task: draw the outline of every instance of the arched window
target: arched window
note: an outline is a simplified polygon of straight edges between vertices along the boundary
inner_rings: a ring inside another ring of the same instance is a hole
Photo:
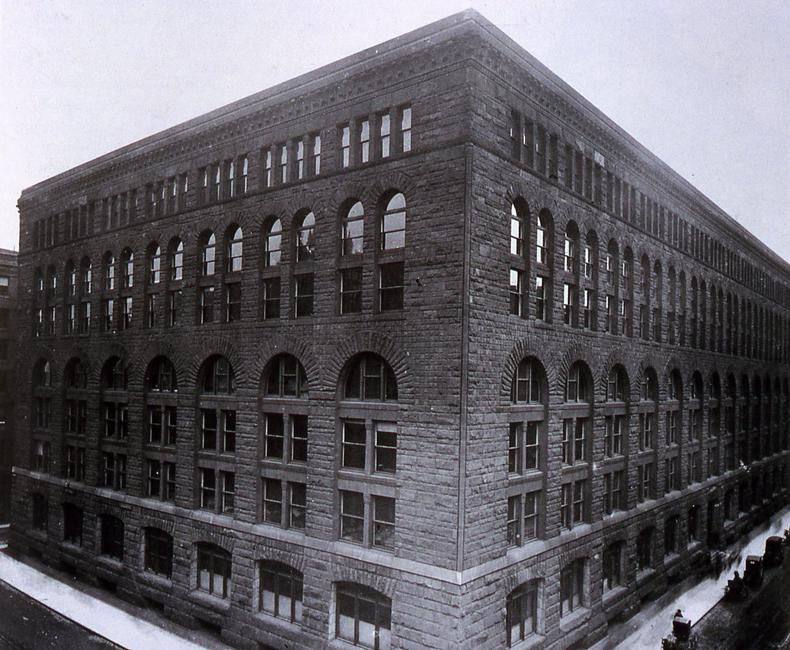
[[[86,453],[85,436],[87,428],[87,406],[88,402],[87,383],[87,369],[84,363],[78,358],[73,358],[66,364],[64,375],[65,392],[64,399],[65,467],[65,477],[70,480],[83,482],[85,478],[85,471]]]
[[[624,402],[628,400],[628,378],[624,368],[620,365],[616,365],[610,370],[607,385],[607,392],[606,397],[607,401]]]
[[[302,217],[297,230],[297,237],[296,260],[298,262],[314,259],[315,247],[315,217],[312,210]]]
[[[523,199],[517,198],[511,205],[510,228],[510,314],[526,318],[528,314],[528,262],[527,258],[528,248],[527,232],[529,213],[526,203]]]
[[[538,363],[533,359],[529,358],[525,358],[518,365],[513,379],[511,393],[511,401],[514,403],[544,403],[543,392],[545,389],[545,375]]]
[[[103,259],[104,283],[104,288],[107,290],[111,290],[115,289],[115,259],[112,253],[108,251],[105,255]]]
[[[102,372],[102,389],[108,391],[124,391],[127,389],[128,375],[128,369],[122,360],[118,357],[112,357],[104,364]]]
[[[81,261],[81,292],[82,296],[86,296],[92,293],[93,284],[92,265],[90,259],[86,257]]]
[[[76,295],[77,291],[77,270],[73,260],[68,260],[65,267],[66,287],[66,293],[67,297],[72,297]]]
[[[509,545],[519,545],[542,536],[544,528],[544,493],[541,479],[547,463],[547,384],[545,370],[536,359],[528,357],[522,360],[515,369],[511,385],[511,403],[521,408],[509,409],[508,474],[514,481],[525,475],[531,477],[530,488],[508,497],[508,516],[507,537]]]
[[[617,364],[610,369],[607,384],[606,399],[613,404],[608,406],[604,420],[605,426],[605,433],[604,456],[609,458],[622,456],[626,454],[628,444],[629,398],[629,383],[627,373],[621,365]],[[607,515],[613,510],[624,509],[626,488],[625,465],[620,463],[607,466],[613,471],[604,474],[604,511]]]
[[[575,222],[570,221],[566,228],[564,243],[563,266],[563,271],[572,273],[575,272],[578,253],[578,246],[579,234],[578,227]]]
[[[130,249],[126,248],[122,252],[121,258],[122,262],[123,284],[123,288],[132,288],[134,285],[134,254]]]
[[[180,239],[176,239],[171,242],[169,256],[170,278],[173,281],[181,281],[183,278],[183,262],[184,248],[183,243]]]
[[[392,402],[398,399],[397,385],[393,371],[384,359],[372,353],[363,353],[351,359],[341,375],[342,390],[341,415],[339,436],[341,449],[341,471],[349,476],[349,481],[339,494],[340,508],[340,538],[350,542],[390,550],[395,546],[395,516],[396,498],[386,488],[397,471],[398,408],[394,405],[387,409],[384,404],[373,413],[366,407],[345,400],[361,400],[383,402]]]
[[[359,254],[363,253],[364,209],[362,203],[357,201],[346,210],[343,213],[341,225],[341,255],[346,256]]]
[[[153,359],[146,370],[145,379],[145,402],[147,417],[147,435],[144,441],[144,467],[145,493],[148,497],[171,501],[175,499],[176,483],[176,459],[175,448],[178,427],[177,388],[176,372],[173,364],[167,357],[159,356]]]
[[[273,219],[264,231],[264,267],[270,267],[279,266],[281,259],[282,227],[280,219]]]
[[[235,378],[233,368],[224,356],[214,355],[205,361],[199,373],[199,383],[201,390],[198,400],[198,421],[200,428],[197,442],[198,450],[198,506],[202,509],[228,514],[233,513],[235,506],[235,455],[237,402],[231,397],[235,392]]]
[[[159,284],[161,280],[161,249],[159,245],[155,243],[150,245],[149,258],[149,273],[148,278],[149,284],[154,285]]]
[[[146,382],[146,390],[150,392],[173,392],[177,391],[177,387],[175,369],[171,361],[163,356],[158,356],[152,361],[147,370],[145,378]]]
[[[510,254],[523,258],[525,246],[525,220],[515,202],[511,204],[510,237]]]
[[[537,215],[536,230],[536,260],[538,264],[549,265],[549,249],[550,245],[548,225],[546,217],[543,211]]]
[[[589,369],[583,362],[577,361],[569,369],[565,385],[565,403],[562,408],[563,427],[562,450],[562,461],[564,465],[585,464],[587,472],[574,474],[572,479],[561,484],[560,524],[565,528],[570,528],[588,520],[590,515],[590,483],[592,439],[592,378]]]
[[[538,624],[539,619],[538,606],[540,591],[540,580],[531,580],[520,585],[508,594],[506,604],[506,613],[507,639],[508,647],[512,647],[521,641],[525,640],[531,635],[537,633],[539,629]]]
[[[296,263],[293,268],[292,291],[293,317],[299,318],[312,316],[314,308],[314,274],[311,262],[314,258],[315,248],[315,217],[313,212],[308,212],[300,218],[298,216],[295,222],[298,226],[296,233]]]
[[[291,355],[284,354],[276,357],[270,364],[266,382],[266,397],[307,397],[307,379],[305,371],[301,363]]]
[[[625,247],[620,264],[620,270],[619,289],[620,301],[618,306],[619,322],[618,332],[629,337],[633,336],[633,275],[634,261],[633,252],[630,247]]]
[[[52,411],[52,375],[50,362],[45,359],[39,359],[33,367],[32,376],[32,405],[31,422],[33,433],[31,444],[31,469],[38,472],[51,472],[51,433],[50,428],[53,422]]]
[[[201,276],[213,276],[215,272],[216,246],[216,238],[213,232],[207,231],[201,235],[200,242],[200,250]]]
[[[352,361],[347,371],[343,395],[344,399],[374,401],[394,401],[398,399],[398,390],[394,372],[384,359],[372,353],[367,353],[359,355]]]
[[[232,559],[231,554],[216,545],[208,543],[197,543],[197,589],[220,598],[228,598],[231,588],[231,573]]]
[[[389,650],[391,642],[391,600],[384,595],[368,587],[353,583],[338,583],[336,587],[335,630],[336,637],[355,645],[376,650]]]
[[[307,376],[301,363],[291,355],[281,354],[269,362],[263,376],[264,395],[261,404],[261,495],[262,510],[261,517],[264,522],[287,528],[304,529],[306,510],[306,476],[304,475],[308,449],[308,429]],[[272,463],[286,467],[289,473],[284,480],[280,470],[273,471]],[[289,401],[281,402],[282,397]],[[303,398],[298,401],[291,398]]]
[[[604,456],[616,460],[607,464],[603,479],[603,513],[609,515],[616,510],[626,510],[627,488],[625,458],[628,454],[628,438],[630,407],[630,401],[628,375],[623,367],[618,364],[611,368],[606,384],[606,398],[609,403],[604,416]]]
[[[81,389],[87,389],[87,369],[84,363],[78,359],[72,359],[66,366],[64,375],[66,387],[80,390]]]
[[[638,406],[639,416],[639,447],[640,451],[655,449],[658,412],[658,382],[656,372],[652,367],[647,367],[642,374],[641,389],[641,400]],[[654,467],[651,461],[647,469],[638,470],[639,475],[647,481],[647,486],[644,482],[638,483],[637,488],[638,501],[642,501],[650,497],[653,492],[651,488],[654,475]]]
[[[230,273],[238,272],[242,270],[243,256],[243,233],[241,227],[235,227],[229,237],[227,244],[227,261],[226,270]]]
[[[100,442],[100,449],[102,460],[100,481],[102,486],[116,490],[125,490],[127,482],[127,456],[125,447],[128,437],[128,368],[120,357],[114,356],[105,361],[101,374],[101,408],[103,423],[103,430]]]
[[[275,617],[280,618],[292,623],[298,623],[302,622],[303,580],[303,574],[296,569],[281,562],[262,560],[259,564],[258,599],[258,610]]]
[[[231,394],[235,392],[235,377],[231,366],[228,360],[224,356],[216,355],[207,360],[204,365],[202,372],[202,393],[207,394]]]
[[[680,373],[677,369],[673,369],[669,375],[667,383],[667,397],[668,403],[665,408],[667,425],[666,438],[666,443],[669,448],[665,454],[665,492],[681,489],[680,464],[680,450],[678,446],[681,442],[683,395],[683,385]]]
[[[380,246],[381,250],[391,250],[403,248],[405,244],[406,208],[405,196],[401,193],[396,193],[388,200],[385,208],[382,214],[380,224]]]
[[[565,402],[590,402],[592,399],[592,383],[589,376],[589,372],[584,364],[577,362],[569,369],[565,387]]]

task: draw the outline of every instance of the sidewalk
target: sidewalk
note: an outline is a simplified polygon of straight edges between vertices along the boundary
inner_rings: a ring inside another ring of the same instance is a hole
[[[200,638],[202,635],[177,625],[141,608],[95,590],[100,598],[89,593],[92,589],[81,584],[79,590],[39,570],[12,558],[0,550],[0,580],[19,590],[65,617],[129,650],[199,650],[206,647],[219,649],[228,647],[217,641]],[[105,600],[118,600],[118,606],[111,604]],[[163,627],[148,621],[156,619]],[[178,630],[183,636],[168,630]]]

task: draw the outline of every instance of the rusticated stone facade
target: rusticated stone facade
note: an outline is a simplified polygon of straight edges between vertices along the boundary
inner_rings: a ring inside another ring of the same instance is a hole
[[[15,328],[17,317],[16,311],[17,277],[17,252],[0,248],[0,525],[8,524],[10,517],[10,506],[11,476],[13,449],[13,424],[12,417],[13,405],[14,369],[11,362],[14,356]]]
[[[26,190],[21,195],[20,312],[12,546],[97,580],[190,626],[203,625],[238,647],[562,648],[603,635],[608,621],[632,610],[696,562],[708,546],[735,538],[787,499],[790,267],[478,14],[469,10],[126,147]]]

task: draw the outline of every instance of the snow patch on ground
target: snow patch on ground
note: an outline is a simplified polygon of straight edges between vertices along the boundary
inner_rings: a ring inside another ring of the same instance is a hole
[[[202,647],[157,626],[149,623],[80,591],[0,552],[0,579],[66,617],[84,626],[92,631],[130,650],[198,650]]]

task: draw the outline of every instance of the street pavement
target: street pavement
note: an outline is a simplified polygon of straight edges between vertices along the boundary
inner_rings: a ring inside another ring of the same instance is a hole
[[[122,646],[117,645],[60,615],[0,580],[0,647],[4,650],[61,650],[66,647],[82,650],[122,650]]]
[[[790,647],[790,550],[785,549],[784,564],[779,567],[766,570],[764,584],[757,593],[752,593],[746,602],[720,602],[703,617],[692,629],[698,640],[698,650],[785,650]]]

